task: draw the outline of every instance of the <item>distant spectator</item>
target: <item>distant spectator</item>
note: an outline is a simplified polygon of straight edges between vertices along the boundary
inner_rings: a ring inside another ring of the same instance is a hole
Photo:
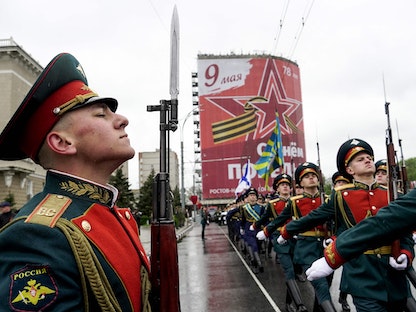
[[[5,201],[1,203],[0,204],[0,227],[2,227],[12,220],[15,215],[15,213],[11,210],[11,206],[10,202],[6,201]]]
[[[204,241],[205,238],[205,229],[206,225],[209,225],[209,215],[206,207],[204,207],[201,212],[201,219],[202,231],[201,236]]]

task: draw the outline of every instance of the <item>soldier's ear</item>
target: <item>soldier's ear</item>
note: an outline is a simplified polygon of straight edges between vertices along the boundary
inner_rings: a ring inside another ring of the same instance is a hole
[[[70,136],[66,136],[65,132],[55,131],[49,132],[45,140],[51,150],[58,154],[65,155],[71,155],[76,153],[76,148],[72,143]]]
[[[349,166],[348,165],[345,169],[348,174],[350,175],[354,175],[354,170]]]

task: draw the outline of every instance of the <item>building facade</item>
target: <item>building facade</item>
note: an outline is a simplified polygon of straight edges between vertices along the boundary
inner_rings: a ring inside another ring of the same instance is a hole
[[[155,174],[159,173],[160,169],[160,153],[158,148],[155,152],[138,152],[139,170],[139,187],[141,188],[153,170],[154,170]],[[171,189],[173,190],[177,187],[180,188],[179,181],[179,167],[178,156],[174,151],[170,150],[169,153],[169,180]]]
[[[19,46],[11,39],[0,39],[0,107],[2,112],[0,116],[0,126],[1,132],[6,125],[8,121],[19,105],[43,69],[41,65],[31,56]],[[4,161],[0,160],[0,202],[11,196],[14,198],[15,204],[13,208],[18,209],[35,194],[42,190],[45,178],[45,170],[29,159],[15,161]]]

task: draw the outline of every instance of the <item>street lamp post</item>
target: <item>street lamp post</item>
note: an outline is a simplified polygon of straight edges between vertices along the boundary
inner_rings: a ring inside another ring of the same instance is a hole
[[[180,137],[181,143],[180,141],[181,157],[181,207],[184,212],[185,210],[185,195],[184,176],[184,140],[183,133],[185,124],[188,119],[193,113],[197,108],[194,108],[187,114],[180,128]]]

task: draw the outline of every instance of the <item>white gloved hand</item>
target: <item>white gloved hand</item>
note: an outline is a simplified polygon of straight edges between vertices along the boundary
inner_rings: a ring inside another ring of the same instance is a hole
[[[397,270],[404,270],[407,268],[408,262],[407,256],[404,254],[400,254],[398,258],[396,260],[395,258],[390,256],[389,258],[389,262],[390,266]]]
[[[287,243],[287,240],[283,238],[282,234],[281,236],[280,234],[277,240],[277,241],[279,245],[283,245]]]
[[[256,238],[259,240],[264,240],[266,239],[266,235],[265,235],[264,231],[260,231],[256,234]]]
[[[255,230],[253,225],[250,225],[250,226],[249,230],[252,231],[254,231]]]
[[[326,248],[333,242],[333,239],[331,238],[326,238],[328,239],[324,239],[323,242],[323,247]]]
[[[323,257],[313,262],[310,268],[306,270],[307,280],[311,281],[328,276],[329,275],[335,271],[328,265],[328,264],[325,258],[326,257]]]
[[[416,244],[416,233],[414,232],[413,231],[412,237],[415,244]]]
[[[244,233],[244,229],[241,228],[240,230],[240,234],[243,235],[244,235],[245,231]]]

